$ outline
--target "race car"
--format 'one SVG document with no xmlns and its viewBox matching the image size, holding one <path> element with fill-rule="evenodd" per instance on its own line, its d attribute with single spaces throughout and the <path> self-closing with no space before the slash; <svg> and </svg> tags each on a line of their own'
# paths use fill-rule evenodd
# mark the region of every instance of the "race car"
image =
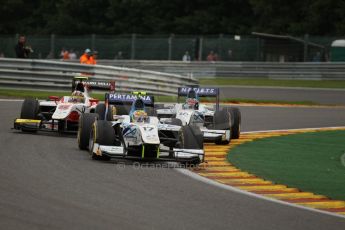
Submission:
<svg viewBox="0 0 345 230">
<path fill-rule="evenodd" d="M 187 87 L 180 87 L 178 90 L 178 103 L 171 105 L 164 105 L 164 108 L 157 109 L 156 112 L 158 117 L 161 121 L 166 120 L 172 120 L 177 124 L 198 126 L 203 134 L 205 142 L 213 142 L 217 144 L 229 144 L 231 139 L 238 139 L 240 135 L 241 116 L 240 109 L 233 107 L 225 107 L 220 111 L 219 98 L 219 88 L 209 88 Z M 209 105 L 200 103 L 199 97 L 215 97 L 215 107 L 210 107 Z M 186 99 L 184 103 L 179 103 L 181 96 L 186 96 Z"/>
<path fill-rule="evenodd" d="M 203 136 L 199 128 L 192 126 L 179 126 L 168 123 L 161 123 L 156 116 L 152 116 L 154 105 L 154 97 L 146 95 L 120 94 L 106 94 L 105 99 L 106 110 L 102 120 L 98 114 L 82 114 L 79 119 L 78 142 L 79 148 L 84 150 L 88 149 L 93 159 L 109 159 L 111 158 L 120 159 L 162 160 L 196 164 L 204 161 Z M 129 106 L 130 112 L 126 112 Z"/>
<path fill-rule="evenodd" d="M 100 112 L 96 110 L 102 110 L 102 105 L 98 106 L 99 100 L 89 96 L 90 89 L 108 90 L 111 91 L 115 90 L 115 82 L 91 81 L 86 77 L 77 77 L 72 80 L 72 94 L 69 96 L 64 96 L 60 98 L 56 96 L 50 96 L 48 101 L 38 101 L 37 99 L 29 98 L 25 99 L 22 105 L 20 117 L 19 119 L 15 119 L 14 124 L 14 129 L 22 130 L 24 132 L 36 132 L 39 130 L 46 131 L 71 132 L 76 132 L 78 129 L 79 114 Z"/>
</svg>

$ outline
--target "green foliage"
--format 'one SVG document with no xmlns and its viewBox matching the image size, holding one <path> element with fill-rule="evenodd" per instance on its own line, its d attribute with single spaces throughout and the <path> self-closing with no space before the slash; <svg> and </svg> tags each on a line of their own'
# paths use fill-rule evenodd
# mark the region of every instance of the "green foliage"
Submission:
<svg viewBox="0 0 345 230">
<path fill-rule="evenodd" d="M 202 0 L 173 0 L 169 1 L 153 0 L 36 0 L 29 1 L 20 0 L 0 0 L 0 33 L 5 34 L 23 33 L 32 34 L 47 34 L 51 33 L 68 35 L 77 34 L 127 34 L 131 33 L 152 34 L 168 34 L 172 33 L 181 34 L 248 34 L 254 31 L 284 34 L 301 35 L 307 33 L 314 35 L 343 35 L 345 31 L 345 2 L 341 0 L 307 0 L 303 1 L 293 0 L 289 1 L 279 0 L 216 0 L 212 1 Z"/>
</svg>

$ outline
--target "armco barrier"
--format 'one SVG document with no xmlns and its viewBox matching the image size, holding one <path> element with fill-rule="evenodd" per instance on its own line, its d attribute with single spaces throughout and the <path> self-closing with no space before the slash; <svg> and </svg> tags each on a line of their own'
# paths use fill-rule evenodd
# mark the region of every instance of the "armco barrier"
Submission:
<svg viewBox="0 0 345 230">
<path fill-rule="evenodd" d="M 130 68 L 134 68 L 157 71 L 183 75 L 186 76 L 193 76 L 197 78 L 210 77 L 221 77 L 244 78 L 257 78 L 282 79 L 315 80 L 345 80 L 345 63 L 337 62 L 287 62 L 283 63 L 271 62 L 195 62 L 169 61 L 154 61 L 120 60 L 99 60 L 100 64 L 113 66 L 112 65 Z"/>
<path fill-rule="evenodd" d="M 0 87 L 23 88 L 28 88 L 38 90 L 48 89 L 51 90 L 69 90 L 71 86 L 71 79 L 75 76 L 84 73 L 90 74 L 92 79 L 99 80 L 116 80 L 116 90 L 121 92 L 140 91 L 145 91 L 151 94 L 158 95 L 176 95 L 178 87 L 186 85 L 195 85 L 199 82 L 192 77 L 178 75 L 147 70 L 142 70 L 130 68 L 99 65 L 82 65 L 77 63 L 57 61 L 38 60 L 28 59 L 16 59 L 0 58 Z"/>
</svg>

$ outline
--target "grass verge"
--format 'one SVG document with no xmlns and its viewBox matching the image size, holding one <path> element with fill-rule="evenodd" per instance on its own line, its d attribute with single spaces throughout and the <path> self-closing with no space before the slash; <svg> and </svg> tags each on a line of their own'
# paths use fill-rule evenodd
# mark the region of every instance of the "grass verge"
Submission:
<svg viewBox="0 0 345 230">
<path fill-rule="evenodd" d="M 71 92 L 68 91 L 64 92 L 39 91 L 9 89 L 0 89 L 0 97 L 7 98 L 22 98 L 31 97 L 39 99 L 46 99 L 52 95 L 61 97 L 62 96 L 70 95 Z M 264 100 L 245 99 L 237 98 L 226 98 L 221 100 L 221 102 L 228 103 L 242 103 L 265 104 L 277 104 L 298 105 L 321 105 L 310 101 L 286 101 Z M 176 97 L 170 96 L 156 96 L 155 99 L 156 102 L 176 102 Z M 92 93 L 91 96 L 100 100 L 104 100 L 104 93 Z M 214 102 L 214 100 L 203 100 L 203 102 Z"/>
<path fill-rule="evenodd" d="M 345 80 L 276 80 L 263 78 L 247 79 L 238 79 L 224 78 L 218 77 L 220 78 L 214 78 L 200 79 L 199 81 L 201 85 L 222 85 L 227 86 L 225 85 L 248 86 L 260 86 L 283 87 L 297 87 L 318 88 L 328 88 L 345 89 Z"/>
<path fill-rule="evenodd" d="M 308 191 L 328 196 L 329 198 L 336 199 L 345 200 L 345 143 L 344 141 L 345 131 L 322 131 L 324 132 L 307 133 L 261 139 L 248 143 L 243 144 L 231 150 L 228 156 L 229 161 L 240 169 L 254 174 L 262 178 L 273 181 L 280 184 L 284 184 L 289 186 L 298 188 L 304 191 Z"/>
</svg>

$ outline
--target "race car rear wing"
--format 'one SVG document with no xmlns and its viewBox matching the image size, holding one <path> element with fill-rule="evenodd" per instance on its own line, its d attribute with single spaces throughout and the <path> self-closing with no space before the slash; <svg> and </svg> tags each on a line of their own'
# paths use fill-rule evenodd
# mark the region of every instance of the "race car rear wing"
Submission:
<svg viewBox="0 0 345 230">
<path fill-rule="evenodd" d="M 219 88 L 211 87 L 191 87 L 188 86 L 184 87 L 179 87 L 178 90 L 178 102 L 181 96 L 187 96 L 189 91 L 193 89 L 196 93 L 198 97 L 215 97 L 216 99 L 216 110 L 219 110 L 219 105 L 220 99 L 219 92 L 220 92 Z"/>
<path fill-rule="evenodd" d="M 111 80 L 112 81 L 93 80 L 89 80 L 88 77 L 75 77 L 72 81 L 72 92 L 74 91 L 78 83 L 83 83 L 83 85 L 87 85 L 90 89 L 95 90 L 105 90 L 113 93 L 114 91 L 115 93 L 115 81 Z"/>
<path fill-rule="evenodd" d="M 124 94 L 126 93 L 106 93 L 105 96 L 105 101 L 109 103 L 109 104 L 118 105 L 132 105 L 132 104 L 136 99 L 141 98 L 144 102 L 145 106 L 150 107 L 154 107 L 154 98 L 153 96 L 145 95 L 126 94 Z"/>
</svg>

